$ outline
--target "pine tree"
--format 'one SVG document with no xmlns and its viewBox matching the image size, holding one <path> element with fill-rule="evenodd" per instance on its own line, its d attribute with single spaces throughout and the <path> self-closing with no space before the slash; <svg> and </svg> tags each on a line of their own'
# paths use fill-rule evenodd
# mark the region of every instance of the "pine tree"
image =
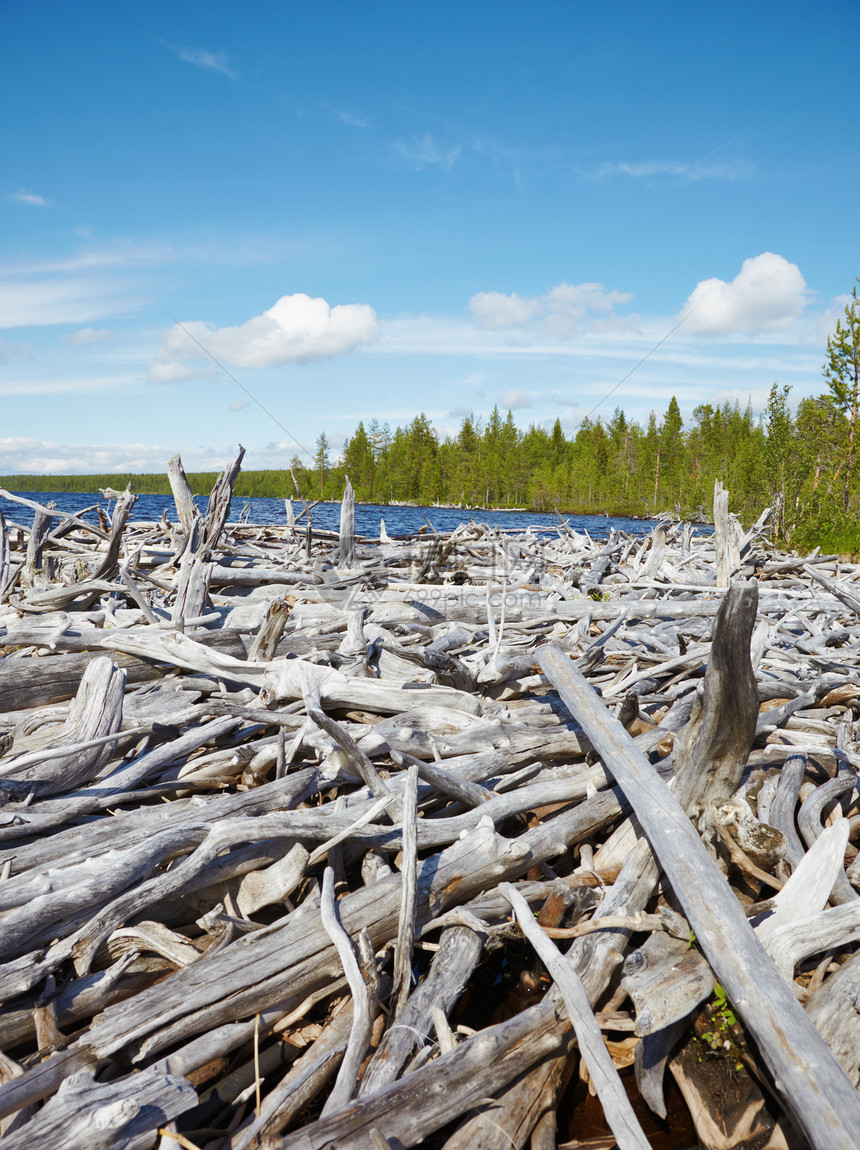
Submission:
<svg viewBox="0 0 860 1150">
<path fill-rule="evenodd" d="M 564 460 L 567 443 L 561 424 L 560 419 L 556 418 L 552 429 L 550 449 L 552 466 L 556 467 Z"/>
<path fill-rule="evenodd" d="M 316 442 L 316 451 L 314 459 L 314 464 L 319 482 L 320 492 L 320 498 L 323 497 L 325 478 L 330 466 L 329 455 L 330 445 L 324 432 L 322 432 Z"/>
<path fill-rule="evenodd" d="M 843 480 L 842 502 L 843 510 L 847 510 L 855 457 L 855 438 L 858 409 L 858 393 L 860 389 L 860 306 L 855 285 L 850 301 L 845 307 L 843 324 L 842 320 L 837 321 L 835 333 L 827 338 L 827 358 L 822 370 L 833 400 L 849 419 L 849 429 L 847 452 Z"/>
<path fill-rule="evenodd" d="M 343 455 L 345 472 L 350 478 L 359 499 L 365 501 L 371 501 L 373 493 L 373 482 L 375 463 L 371 442 L 364 428 L 363 422 L 359 422 L 354 434 L 345 444 Z"/>
</svg>

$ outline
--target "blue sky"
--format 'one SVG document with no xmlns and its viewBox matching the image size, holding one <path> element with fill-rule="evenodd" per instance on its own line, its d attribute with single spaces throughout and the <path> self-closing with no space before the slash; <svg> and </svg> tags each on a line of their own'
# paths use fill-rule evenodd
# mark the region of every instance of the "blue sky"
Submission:
<svg viewBox="0 0 860 1150">
<path fill-rule="evenodd" d="M 616 405 L 643 423 L 676 395 L 686 420 L 697 404 L 749 398 L 760 411 L 773 381 L 792 385 L 794 399 L 821 391 L 825 342 L 860 270 L 856 224 L 859 7 L 855 0 L 712 5 L 566 2 L 298 3 L 31 3 L 8 0 L 0 7 L 0 405 L 0 473 L 159 470 L 179 450 L 189 470 L 219 466 L 243 443 L 248 467 L 281 467 L 299 449 L 192 341 L 195 336 L 309 449 L 322 430 L 335 446 L 364 418 L 403 424 L 423 410 L 443 434 L 455 434 L 464 415 L 511 407 L 520 426 L 560 420 L 569 434 L 593 407 L 608 419 Z M 681 326 L 608 398 L 609 391 L 683 319 Z"/>
</svg>

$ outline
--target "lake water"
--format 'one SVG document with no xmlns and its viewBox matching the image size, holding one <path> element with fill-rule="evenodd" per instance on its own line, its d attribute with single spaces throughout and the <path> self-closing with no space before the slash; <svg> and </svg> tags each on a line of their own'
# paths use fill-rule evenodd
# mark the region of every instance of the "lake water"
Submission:
<svg viewBox="0 0 860 1150">
<path fill-rule="evenodd" d="M 356 532 L 361 535 L 378 536 L 382 518 L 390 535 L 412 534 L 429 524 L 441 533 L 447 533 L 460 524 L 473 521 L 505 529 L 524 530 L 530 526 L 542 533 L 555 532 L 553 515 L 503 510 L 364 504 L 357 504 L 355 514 Z M 244 520 L 251 523 L 282 525 L 286 523 L 285 503 L 282 499 L 234 497 L 229 521 Z M 616 517 L 566 515 L 565 522 L 578 531 L 587 531 L 593 537 L 606 537 L 612 527 L 637 535 L 646 535 L 653 530 L 656 522 Z M 92 494 L 45 492 L 19 493 L 26 499 L 44 506 L 52 501 L 57 510 L 77 514 L 100 501 L 107 510 L 107 502 Z M 140 521 L 157 521 L 165 510 L 169 520 L 176 522 L 177 516 L 172 496 L 143 494 L 138 497 L 131 518 Z M 323 502 L 312 509 L 313 527 L 337 530 L 339 525 L 340 503 Z M 34 514 L 32 509 L 0 497 L 0 509 L 7 522 L 30 526 Z M 202 513 L 206 509 L 207 497 L 196 497 L 195 501 Z M 89 510 L 83 518 L 97 523 L 95 511 Z M 294 503 L 296 515 L 302 506 Z"/>
</svg>

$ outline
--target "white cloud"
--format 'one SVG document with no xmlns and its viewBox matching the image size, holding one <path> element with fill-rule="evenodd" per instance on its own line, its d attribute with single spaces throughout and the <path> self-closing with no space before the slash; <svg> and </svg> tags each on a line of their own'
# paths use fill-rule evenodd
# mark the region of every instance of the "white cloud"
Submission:
<svg viewBox="0 0 860 1150">
<path fill-rule="evenodd" d="M 531 407 L 533 404 L 532 398 L 522 389 L 513 388 L 505 391 L 499 397 L 499 407 L 503 410 L 517 410 Z"/>
<path fill-rule="evenodd" d="M 702 158 L 688 162 L 652 159 L 634 162 L 606 162 L 593 169 L 581 173 L 584 178 L 597 181 L 616 176 L 624 176 L 634 179 L 656 179 L 661 177 L 688 183 L 709 179 L 732 181 L 746 177 L 750 172 L 750 165 L 744 161 L 732 159 L 722 160 Z"/>
<path fill-rule="evenodd" d="M 150 379 L 157 382 L 168 382 L 188 376 L 187 362 L 201 359 L 203 354 L 195 339 L 219 360 L 234 366 L 260 368 L 289 363 L 307 363 L 340 355 L 375 341 L 379 335 L 377 319 L 373 308 L 366 304 L 330 305 L 323 299 L 298 293 L 281 297 L 272 308 L 238 326 L 215 328 L 203 322 L 192 322 L 169 329 L 155 358 L 150 365 Z"/>
<path fill-rule="evenodd" d="M 774 253 L 766 252 L 744 261 L 737 275 L 730 283 L 715 277 L 700 282 L 688 298 L 681 314 L 690 316 L 685 326 L 687 330 L 705 336 L 718 336 L 732 334 L 754 335 L 759 333 L 785 331 L 799 319 L 810 298 L 805 281 L 797 265 Z"/>
<path fill-rule="evenodd" d="M 6 196 L 7 200 L 25 205 L 43 207 L 48 205 L 48 201 L 40 195 L 28 191 L 24 189 L 19 190 Z"/>
<path fill-rule="evenodd" d="M 204 70 L 216 71 L 232 79 L 237 79 L 237 73 L 229 67 L 226 54 L 222 52 L 213 52 L 206 49 L 184 47 L 178 46 L 162 41 L 182 61 Z"/>
<path fill-rule="evenodd" d="M 600 283 L 569 284 L 563 281 L 540 296 L 527 297 L 491 291 L 478 293 L 469 300 L 469 307 L 474 321 L 480 327 L 491 330 L 535 327 L 565 338 L 580 329 L 585 320 L 596 315 L 610 315 L 617 305 L 628 303 L 633 298 L 631 294 L 607 289 Z"/>
<path fill-rule="evenodd" d="M 393 143 L 394 150 L 416 170 L 421 170 L 427 167 L 437 166 L 445 170 L 450 170 L 462 152 L 461 146 L 444 147 L 439 144 L 432 135 L 426 133 L 419 138 L 414 136 L 408 141 L 398 140 Z"/>
<path fill-rule="evenodd" d="M 86 327 L 72 334 L 68 334 L 63 336 L 64 341 L 70 344 L 84 344 L 96 342 L 103 342 L 111 339 L 111 333 L 106 329 L 95 329 L 91 327 Z"/>
<path fill-rule="evenodd" d="M 247 409 L 250 407 L 250 403 L 245 400 L 238 400 L 227 406 L 227 411 L 231 413 L 237 413 Z"/>
</svg>

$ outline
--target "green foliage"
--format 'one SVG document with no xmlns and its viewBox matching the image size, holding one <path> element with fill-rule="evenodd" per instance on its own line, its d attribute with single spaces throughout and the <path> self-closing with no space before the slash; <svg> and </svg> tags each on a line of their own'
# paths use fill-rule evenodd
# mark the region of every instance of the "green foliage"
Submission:
<svg viewBox="0 0 860 1150">
<path fill-rule="evenodd" d="M 827 356 L 822 370 L 834 404 L 847 417 L 849 426 L 847 450 L 842 479 L 842 499 L 843 511 L 848 509 L 854 476 L 856 453 L 855 438 L 860 392 L 860 305 L 855 284 L 851 298 L 844 311 L 844 318 L 837 321 L 835 332 L 827 339 Z"/>
<path fill-rule="evenodd" d="M 738 1060 L 738 1055 L 743 1048 L 738 1042 L 739 1037 L 743 1041 L 742 1035 L 738 1033 L 738 1019 L 729 1002 L 724 988 L 717 983 L 714 988 L 714 998 L 707 1008 L 711 1026 L 700 1034 L 700 1040 L 708 1046 L 712 1052 L 728 1058 L 735 1063 L 735 1068 L 740 1069 L 744 1064 Z"/>
</svg>

